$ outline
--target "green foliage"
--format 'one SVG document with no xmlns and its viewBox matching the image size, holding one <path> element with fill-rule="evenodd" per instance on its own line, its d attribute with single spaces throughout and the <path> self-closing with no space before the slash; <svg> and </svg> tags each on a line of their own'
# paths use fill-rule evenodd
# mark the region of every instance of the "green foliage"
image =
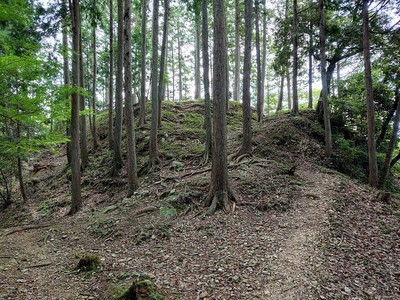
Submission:
<svg viewBox="0 0 400 300">
<path fill-rule="evenodd" d="M 96 272 L 101 268 L 102 264 L 101 259 L 96 254 L 83 252 L 75 253 L 75 257 L 80 259 L 77 265 L 73 268 L 74 271 L 81 272 Z"/>
<path fill-rule="evenodd" d="M 177 213 L 176 209 L 173 206 L 169 205 L 160 208 L 160 216 L 165 218 L 169 218 L 174 217 Z"/>
</svg>

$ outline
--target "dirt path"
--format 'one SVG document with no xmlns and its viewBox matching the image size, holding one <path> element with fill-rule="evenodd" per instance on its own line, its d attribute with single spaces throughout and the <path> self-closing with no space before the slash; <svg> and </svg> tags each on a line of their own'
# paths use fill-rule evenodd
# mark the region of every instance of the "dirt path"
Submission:
<svg viewBox="0 0 400 300">
<path fill-rule="evenodd" d="M 202 219 L 189 214 L 172 220 L 173 225 L 168 229 L 168 238 L 153 237 L 140 244 L 136 244 L 137 232 L 149 225 L 164 225 L 171 221 L 166 221 L 155 215 L 138 218 L 132 216 L 130 207 L 124 209 L 121 203 L 119 209 L 107 216 L 114 224 L 114 230 L 120 233 L 119 237 L 100 238 L 89 231 L 93 216 L 88 213 L 80 213 L 77 217 L 61 219 L 54 227 L 23 231 L 7 236 L 0 236 L 0 299 L 109 299 L 109 289 L 114 286 L 123 286 L 130 283 L 129 274 L 144 272 L 151 275 L 155 282 L 168 292 L 168 299 L 319 299 L 317 278 L 322 254 L 318 248 L 324 221 L 331 203 L 333 187 L 336 179 L 331 175 L 321 173 L 309 166 L 301 166 L 297 172 L 299 182 L 294 195 L 293 207 L 284 213 L 260 212 L 250 207 L 240 207 L 232 217 L 218 212 L 214 217 Z M 104 270 L 87 278 L 73 273 L 68 269 L 76 262 L 73 254 L 82 250 L 95 253 L 104 261 Z M 33 267 L 45 263 L 50 265 Z M 278 193 L 270 197 L 280 197 Z"/>
</svg>

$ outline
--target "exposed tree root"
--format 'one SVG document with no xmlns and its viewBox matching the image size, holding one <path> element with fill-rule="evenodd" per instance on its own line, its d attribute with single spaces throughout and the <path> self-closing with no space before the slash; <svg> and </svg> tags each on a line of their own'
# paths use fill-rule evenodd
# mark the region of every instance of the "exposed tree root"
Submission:
<svg viewBox="0 0 400 300">
<path fill-rule="evenodd" d="M 154 206 L 150 206 L 140 209 L 134 213 L 134 216 L 139 216 L 146 213 L 156 211 L 160 208 L 158 208 Z"/>
<path fill-rule="evenodd" d="M 205 205 L 208 208 L 206 212 L 206 215 L 210 216 L 214 214 L 215 213 L 217 209 L 222 209 L 226 212 L 224 213 L 233 214 L 234 211 L 236 206 L 237 198 L 236 194 L 234 193 L 232 189 L 228 187 L 228 190 L 224 190 L 216 191 L 211 190 L 206 200 Z"/>
<path fill-rule="evenodd" d="M 157 170 L 158 167 L 161 162 L 160 158 L 158 156 L 155 160 L 151 160 L 151 158 L 148 163 L 141 167 L 139 171 L 138 172 L 138 176 L 141 176 L 150 174 Z"/>
<path fill-rule="evenodd" d="M 23 227 L 16 228 L 4 234 L 4 236 L 8 236 L 12 234 L 28 230 L 35 229 L 44 228 L 52 226 L 52 224 L 46 224 L 44 225 L 30 225 Z"/>
</svg>

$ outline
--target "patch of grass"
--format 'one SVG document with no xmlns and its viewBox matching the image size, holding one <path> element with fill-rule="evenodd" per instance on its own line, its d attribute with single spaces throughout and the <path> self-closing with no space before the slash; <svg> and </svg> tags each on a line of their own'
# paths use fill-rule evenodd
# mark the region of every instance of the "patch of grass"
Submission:
<svg viewBox="0 0 400 300">
<path fill-rule="evenodd" d="M 81 272 L 96 272 L 100 269 L 102 265 L 101 260 L 96 254 L 90 253 L 84 253 L 80 252 L 82 253 L 77 253 L 76 252 L 75 257 L 80 259 L 77 265 L 73 268 L 74 271 Z"/>
<path fill-rule="evenodd" d="M 51 213 L 53 209 L 52 210 L 52 205 L 50 204 L 48 200 L 44 200 L 39 203 L 39 208 L 38 206 L 39 211 L 40 211 L 46 215 L 52 214 Z"/>
<path fill-rule="evenodd" d="M 90 231 L 94 234 L 101 237 L 105 236 L 109 234 L 113 231 L 113 219 L 109 217 L 101 217 L 97 219 L 96 219 L 94 223 L 91 225 L 90 226 Z"/>
<path fill-rule="evenodd" d="M 118 286 L 113 288 L 110 293 L 111 298 L 115 300 L 131 300 L 142 299 L 159 300 L 163 300 L 164 298 L 163 292 L 153 283 L 150 277 L 145 274 L 140 274 L 135 276 L 133 283 L 129 286 L 122 287 Z"/>
<path fill-rule="evenodd" d="M 160 224 L 155 226 L 151 225 L 149 225 L 145 227 L 141 230 L 137 236 L 136 240 L 136 244 L 138 245 L 145 241 L 152 239 L 158 238 L 162 239 L 167 238 L 171 235 L 170 230 L 171 224 L 167 223 L 163 224 Z"/>
</svg>

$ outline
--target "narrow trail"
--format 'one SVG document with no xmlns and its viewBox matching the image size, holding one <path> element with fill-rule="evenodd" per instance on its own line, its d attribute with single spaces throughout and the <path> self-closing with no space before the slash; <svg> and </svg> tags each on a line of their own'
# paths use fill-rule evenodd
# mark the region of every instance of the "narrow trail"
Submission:
<svg viewBox="0 0 400 300">
<path fill-rule="evenodd" d="M 301 192 L 295 202 L 294 209 L 281 220 L 277 227 L 283 228 L 281 231 L 283 242 L 276 260 L 272 265 L 272 273 L 265 288 L 267 299 L 314 299 L 317 286 L 318 271 L 321 265 L 322 254 L 319 245 L 324 223 L 328 217 L 327 213 L 332 203 L 332 190 L 337 182 L 335 177 L 321 173 L 303 169 L 298 170 L 298 175 L 304 180 L 304 184 L 301 188 Z"/>
</svg>

